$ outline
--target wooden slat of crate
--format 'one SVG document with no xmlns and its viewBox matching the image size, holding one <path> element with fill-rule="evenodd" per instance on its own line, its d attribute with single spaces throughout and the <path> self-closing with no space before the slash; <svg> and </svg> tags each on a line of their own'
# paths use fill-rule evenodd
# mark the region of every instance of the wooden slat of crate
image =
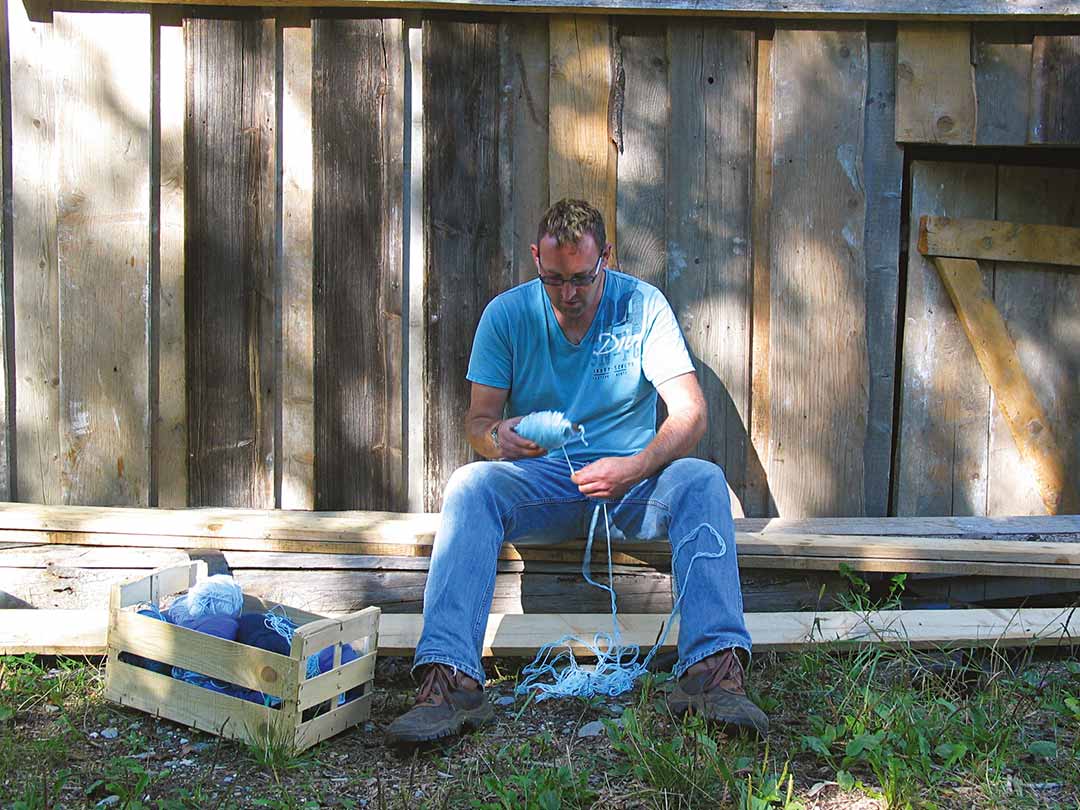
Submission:
<svg viewBox="0 0 1080 810">
<path fill-rule="evenodd" d="M 164 717 L 200 730 L 226 737 L 256 743 L 267 738 L 280 739 L 285 732 L 274 728 L 276 724 L 288 725 L 287 713 L 207 689 L 110 658 L 106 670 L 106 698 L 122 705 L 132 707 L 158 717 Z"/>
<path fill-rule="evenodd" d="M 333 710 L 298 726 L 294 743 L 296 750 L 305 750 L 313 745 L 369 718 L 373 692 L 368 693 Z"/>
<path fill-rule="evenodd" d="M 302 711 L 346 692 L 360 684 L 370 682 L 374 676 L 376 653 L 370 652 L 331 671 L 300 682 L 298 689 L 298 710 Z"/>
<path fill-rule="evenodd" d="M 305 625 L 298 629 L 297 636 L 304 640 L 300 651 L 302 658 L 312 655 L 333 644 L 348 643 L 371 636 L 377 632 L 380 614 L 379 607 L 369 607 L 343 620 L 327 619 Z"/>
<path fill-rule="evenodd" d="M 202 633 L 127 611 L 118 611 L 110 628 L 109 647 L 118 653 L 127 652 L 201 674 L 222 682 L 232 683 L 280 697 L 298 663 L 290 657 Z"/>
</svg>

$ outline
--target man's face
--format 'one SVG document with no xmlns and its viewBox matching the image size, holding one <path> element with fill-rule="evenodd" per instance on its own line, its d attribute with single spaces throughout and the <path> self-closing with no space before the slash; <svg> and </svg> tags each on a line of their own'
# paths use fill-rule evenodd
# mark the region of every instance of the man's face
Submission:
<svg viewBox="0 0 1080 810">
<path fill-rule="evenodd" d="M 587 234 L 575 245 L 559 246 L 553 237 L 545 236 L 538 245 L 532 246 L 533 255 L 546 293 L 557 311 L 571 320 L 581 317 L 597 299 L 602 288 L 603 262 L 604 253 L 591 235 Z"/>
</svg>

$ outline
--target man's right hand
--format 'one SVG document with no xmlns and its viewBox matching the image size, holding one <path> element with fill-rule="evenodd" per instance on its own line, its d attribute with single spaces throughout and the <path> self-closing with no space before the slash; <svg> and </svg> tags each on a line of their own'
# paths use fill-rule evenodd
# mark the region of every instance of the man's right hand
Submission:
<svg viewBox="0 0 1080 810">
<path fill-rule="evenodd" d="M 506 460 L 512 460 L 542 456 L 547 452 L 544 448 L 521 436 L 513 428 L 524 418 L 519 416 L 510 419 L 500 420 L 498 424 L 498 430 L 500 458 Z"/>
</svg>

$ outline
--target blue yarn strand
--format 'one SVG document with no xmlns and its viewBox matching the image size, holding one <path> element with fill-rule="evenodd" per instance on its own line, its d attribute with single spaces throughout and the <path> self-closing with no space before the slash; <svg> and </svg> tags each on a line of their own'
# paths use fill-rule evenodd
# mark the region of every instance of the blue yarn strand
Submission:
<svg viewBox="0 0 1080 810">
<path fill-rule="evenodd" d="M 622 645 L 617 616 L 617 600 L 613 585 L 613 566 L 611 548 L 610 521 L 606 503 L 600 502 L 594 506 L 582 566 L 582 573 L 586 582 L 609 593 L 612 613 L 612 632 L 595 634 L 591 643 L 573 635 L 567 635 L 542 647 L 533 662 L 522 670 L 524 678 L 515 690 L 518 695 L 533 693 L 538 702 L 549 698 L 566 697 L 589 698 L 598 695 L 614 697 L 629 691 L 640 677 L 646 673 L 652 660 L 665 643 L 675 616 L 679 613 L 685 589 L 680 589 L 660 636 L 642 661 L 638 644 Z M 699 551 L 690 559 L 685 578 L 688 583 L 698 559 L 718 559 L 726 554 L 726 544 L 717 530 L 708 523 L 701 523 L 674 544 L 672 550 L 672 568 L 685 547 L 702 529 L 707 529 L 717 541 L 720 550 L 715 552 Z M 601 511 L 603 512 L 606 541 L 608 584 L 604 585 L 593 579 L 590 570 L 595 535 Z M 574 646 L 584 647 L 588 655 L 596 658 L 595 667 L 590 670 L 581 667 L 574 653 Z M 572 476 L 574 470 L 564 446 L 563 450 Z"/>
</svg>

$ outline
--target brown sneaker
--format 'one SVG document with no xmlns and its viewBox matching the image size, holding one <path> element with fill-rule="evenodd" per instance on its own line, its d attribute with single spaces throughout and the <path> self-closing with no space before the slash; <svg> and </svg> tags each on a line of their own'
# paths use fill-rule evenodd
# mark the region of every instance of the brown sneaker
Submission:
<svg viewBox="0 0 1080 810">
<path fill-rule="evenodd" d="M 735 650 L 731 648 L 709 657 L 691 666 L 678 681 L 675 688 L 669 695 L 667 700 L 668 706 L 673 715 L 678 716 L 688 713 L 696 713 L 708 720 L 730 729 L 750 731 L 764 738 L 768 732 L 769 722 L 765 713 L 746 696 L 744 681 L 744 668 Z"/>
<path fill-rule="evenodd" d="M 459 734 L 465 725 L 475 728 L 494 720 L 494 711 L 479 684 L 471 678 L 443 664 L 431 664 L 426 669 L 413 708 L 393 721 L 386 732 L 386 744 L 398 746 L 417 744 Z"/>
</svg>

